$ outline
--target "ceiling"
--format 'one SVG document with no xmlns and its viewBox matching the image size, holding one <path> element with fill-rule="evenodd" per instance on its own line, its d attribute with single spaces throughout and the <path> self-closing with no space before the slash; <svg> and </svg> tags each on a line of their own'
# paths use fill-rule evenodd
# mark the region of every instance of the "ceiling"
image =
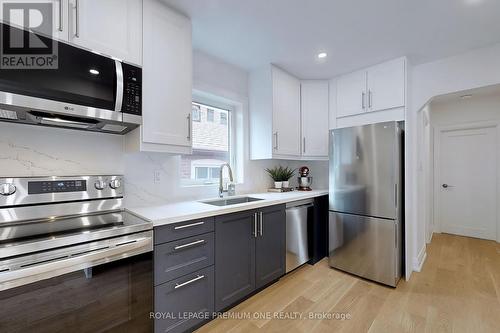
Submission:
<svg viewBox="0 0 500 333">
<path fill-rule="evenodd" d="M 383 61 L 405 55 L 415 64 L 423 63 L 500 42 L 500 1 L 496 0 L 162 0 L 173 8 L 191 17 L 193 26 L 193 44 L 195 48 L 250 71 L 266 64 L 273 63 L 303 79 L 328 78 Z M 320 62 L 315 55 L 320 51 L 328 52 L 328 57 Z"/>
</svg>

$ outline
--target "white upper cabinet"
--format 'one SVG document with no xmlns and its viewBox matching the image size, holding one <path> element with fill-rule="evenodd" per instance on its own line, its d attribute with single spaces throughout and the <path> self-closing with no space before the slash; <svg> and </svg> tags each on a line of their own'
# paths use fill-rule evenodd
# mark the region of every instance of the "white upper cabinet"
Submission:
<svg viewBox="0 0 500 333">
<path fill-rule="evenodd" d="M 69 41 L 80 46 L 135 64 L 142 65 L 142 0 L 69 0 Z"/>
<path fill-rule="evenodd" d="M 67 41 L 69 37 L 68 26 L 68 0 L 30 0 L 25 3 L 44 4 L 52 4 L 52 31 L 48 33 L 52 34 L 49 36 L 60 40 Z M 23 15 L 16 15 L 11 13 L 11 15 L 4 15 L 3 11 L 5 6 L 1 5 L 0 8 L 0 17 L 5 18 L 5 22 L 16 26 L 23 27 L 25 24 Z M 15 3 L 15 1 L 3 1 L 6 5 L 9 3 Z M 45 31 L 41 31 L 36 28 L 32 29 L 37 32 L 45 33 Z"/>
<path fill-rule="evenodd" d="M 321 80 L 301 81 L 301 114 L 302 136 L 302 156 L 314 158 L 328 158 L 328 134 L 329 128 L 328 124 L 329 118 L 329 82 Z"/>
<path fill-rule="evenodd" d="M 192 141 L 191 117 L 192 101 L 192 44 L 191 21 L 186 17 L 177 13 L 158 0 L 144 0 L 144 32 L 143 41 L 144 45 L 143 62 L 143 124 L 140 129 L 134 130 L 131 137 L 136 136 L 135 140 L 139 140 L 139 150 L 165 152 L 178 154 L 191 153 Z M 140 136 L 136 133 L 140 131 Z"/>
<path fill-rule="evenodd" d="M 369 68 L 367 72 L 368 96 L 368 111 L 378 111 L 405 106 L 405 63 L 404 59 L 396 59 L 396 60 L 388 62 Z"/>
<path fill-rule="evenodd" d="M 282 159 L 309 160 L 326 159 L 328 155 L 329 92 L 329 81 L 313 80 L 302 81 L 273 65 L 251 72 L 249 76 L 250 152 L 251 159 Z"/>
<path fill-rule="evenodd" d="M 301 150 L 300 119 L 300 81 L 296 78 L 282 70 L 272 65 L 257 70 L 250 73 L 249 78 L 250 153 L 251 159 L 295 159 L 300 157 Z"/>
<path fill-rule="evenodd" d="M 366 71 L 360 71 L 342 76 L 337 80 L 337 117 L 341 117 L 359 114 L 365 111 L 366 105 Z"/>
<path fill-rule="evenodd" d="M 390 112 L 380 116 L 371 115 L 365 121 L 370 122 L 393 120 L 401 120 L 401 114 L 404 114 L 406 87 L 406 58 L 399 58 L 394 60 L 384 63 L 359 71 L 349 74 L 341 76 L 336 79 L 337 84 L 336 91 L 336 119 L 352 116 L 357 116 L 377 111 L 384 111 L 391 110 Z M 356 124 L 349 120 L 344 119 L 339 122 L 350 125 Z"/>
<path fill-rule="evenodd" d="M 143 140 L 147 142 L 191 147 L 191 129 L 192 89 L 192 54 L 191 23 L 189 19 L 171 10 L 158 0 L 145 0 L 144 49 L 143 85 L 144 107 L 144 129 Z"/>
<path fill-rule="evenodd" d="M 282 70 L 273 66 L 272 71 L 273 95 L 273 140 L 274 138 L 273 154 L 278 155 L 299 156 L 301 147 L 300 140 L 300 81 L 296 78 Z"/>
</svg>

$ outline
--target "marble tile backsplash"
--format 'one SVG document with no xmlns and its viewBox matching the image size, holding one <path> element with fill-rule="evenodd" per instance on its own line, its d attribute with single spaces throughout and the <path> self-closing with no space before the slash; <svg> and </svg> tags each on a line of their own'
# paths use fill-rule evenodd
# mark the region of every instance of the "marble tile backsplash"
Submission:
<svg viewBox="0 0 500 333">
<path fill-rule="evenodd" d="M 51 175 L 63 176 L 69 175 L 108 174 L 123 174 L 125 170 L 124 166 L 123 145 L 123 136 L 53 128 L 0 122 L 0 177 L 44 176 Z"/>
<path fill-rule="evenodd" d="M 0 177 L 89 175 L 96 174 L 123 174 L 125 178 L 125 201 L 127 205 L 136 207 L 156 205 L 187 200 L 195 200 L 216 197 L 218 192 L 217 186 L 206 186 L 184 187 L 180 184 L 179 157 L 156 153 L 141 153 L 125 154 L 123 147 L 124 136 L 24 125 L 0 122 Z M 236 185 L 237 194 L 263 191 L 272 186 L 272 181 L 265 171 L 266 168 L 281 164 L 296 168 L 305 165 L 309 166 L 314 177 L 313 187 L 320 189 L 328 188 L 328 163 L 318 161 L 312 162 L 267 160 L 255 161 L 245 160 L 244 165 L 244 183 Z M 154 182 L 154 172 L 159 173 L 160 181 Z M 296 185 L 295 179 L 291 184 Z"/>
</svg>

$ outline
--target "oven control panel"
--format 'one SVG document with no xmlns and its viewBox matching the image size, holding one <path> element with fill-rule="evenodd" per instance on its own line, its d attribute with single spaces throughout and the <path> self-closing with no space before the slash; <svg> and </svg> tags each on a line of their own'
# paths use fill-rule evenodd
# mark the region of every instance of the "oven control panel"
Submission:
<svg viewBox="0 0 500 333">
<path fill-rule="evenodd" d="M 87 190 L 87 184 L 85 180 L 58 180 L 54 181 L 32 181 L 28 182 L 28 194 L 58 193 L 61 192 L 78 192 Z"/>
<path fill-rule="evenodd" d="M 2 208 L 23 205 L 85 201 L 95 199 L 101 200 L 114 199 L 122 200 L 124 192 L 124 180 L 122 175 L 92 175 L 90 176 L 60 176 L 38 177 L 4 178 L 0 178 L 0 211 Z M 117 207 L 121 206 L 121 201 L 118 201 Z"/>
</svg>

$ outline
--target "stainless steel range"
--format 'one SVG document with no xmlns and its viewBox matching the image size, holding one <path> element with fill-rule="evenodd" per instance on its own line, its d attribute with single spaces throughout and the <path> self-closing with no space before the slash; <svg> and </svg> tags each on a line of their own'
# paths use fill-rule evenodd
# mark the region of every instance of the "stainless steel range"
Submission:
<svg viewBox="0 0 500 333">
<path fill-rule="evenodd" d="M 149 317 L 152 306 L 152 224 L 123 210 L 123 180 L 121 176 L 79 176 L 66 177 L 0 178 L 0 309 L 0 331 L 56 331 L 60 328 L 79 327 L 80 331 L 92 331 L 116 328 L 132 328 L 136 331 L 150 331 L 152 326 Z M 92 316 L 92 321 L 86 323 L 85 316 Z"/>
</svg>

